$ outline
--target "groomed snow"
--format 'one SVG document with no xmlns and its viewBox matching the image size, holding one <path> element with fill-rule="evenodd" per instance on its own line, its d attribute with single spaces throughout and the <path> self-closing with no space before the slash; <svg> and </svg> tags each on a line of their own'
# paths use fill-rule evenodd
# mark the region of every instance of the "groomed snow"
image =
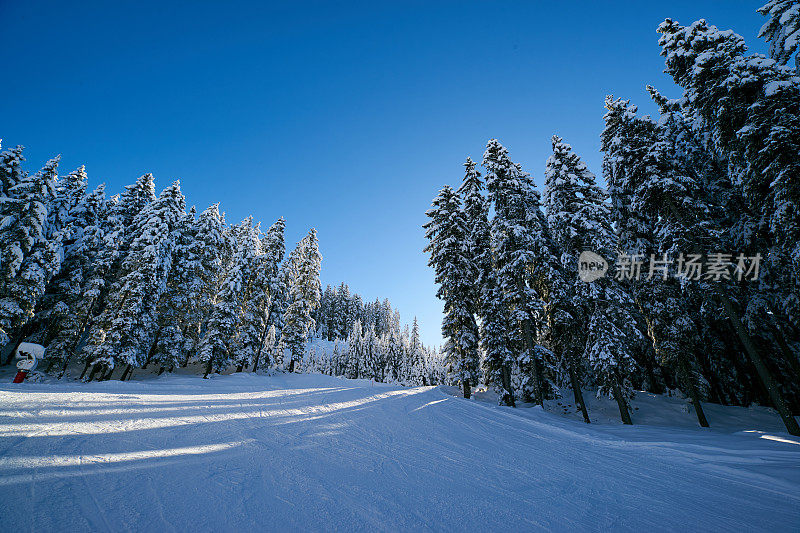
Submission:
<svg viewBox="0 0 800 533">
<path fill-rule="evenodd" d="M 590 424 L 534 408 L 512 410 L 452 396 L 446 388 L 407 388 L 315 375 L 260 376 L 240 374 L 205 380 L 191 376 L 169 376 L 133 382 L 0 384 L 0 529 L 7 531 L 75 531 L 434 530 L 455 531 L 490 530 L 787 531 L 800 529 L 800 440 L 779 431 L 683 428 Z"/>
</svg>

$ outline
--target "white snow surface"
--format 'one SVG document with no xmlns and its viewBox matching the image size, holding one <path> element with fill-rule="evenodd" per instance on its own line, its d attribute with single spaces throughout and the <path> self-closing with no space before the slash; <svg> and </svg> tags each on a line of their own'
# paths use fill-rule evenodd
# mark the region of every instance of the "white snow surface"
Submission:
<svg viewBox="0 0 800 533">
<path fill-rule="evenodd" d="M 471 401 L 456 397 L 448 387 L 409 388 L 315 375 L 255 375 L 243 373 L 204 380 L 195 376 L 164 376 L 128 382 L 49 382 L 0 385 L 0 531 L 466 531 L 479 530 L 796 531 L 800 529 L 800 440 L 781 431 L 779 419 L 768 411 L 715 407 L 707 413 L 715 429 L 640 424 L 626 428 L 613 421 L 594 400 L 596 425 L 537 408 L 514 409 L 492 405 L 484 392 Z M 646 395 L 635 402 L 634 421 L 666 422 L 647 413 L 658 397 Z M 672 410 L 673 416 L 691 421 L 693 414 Z"/>
</svg>

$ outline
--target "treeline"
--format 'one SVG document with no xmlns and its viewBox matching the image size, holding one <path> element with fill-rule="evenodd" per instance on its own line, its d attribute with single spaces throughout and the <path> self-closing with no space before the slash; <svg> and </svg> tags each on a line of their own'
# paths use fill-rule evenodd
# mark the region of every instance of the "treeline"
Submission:
<svg viewBox="0 0 800 533">
<path fill-rule="evenodd" d="M 438 350 L 426 347 L 421 343 L 418 323 L 415 316 L 412 326 L 401 327 L 399 312 L 392 307 L 388 299 L 365 302 L 359 294 L 350 292 L 349 286 L 343 283 L 337 287 L 327 286 L 321 297 L 320 305 L 313 315 L 316 327 L 314 338 L 333 342 L 333 345 L 312 345 L 302 365 L 304 371 L 356 379 L 370 379 L 378 382 L 395 383 L 407 386 L 418 386 L 444 384 L 448 383 L 446 360 Z"/>
<path fill-rule="evenodd" d="M 519 399 L 541 403 L 562 388 L 571 388 L 585 420 L 590 422 L 581 389 L 592 386 L 616 399 L 623 422 L 631 423 L 629 400 L 636 389 L 658 393 L 679 387 L 691 400 L 700 425 L 708 426 L 701 400 L 742 406 L 756 402 L 776 408 L 790 433 L 800 435 L 795 415 L 800 413 L 800 82 L 796 68 L 784 65 L 797 50 L 775 45 L 775 58 L 747 54 L 743 38 L 731 31 L 721 31 L 701 20 L 685 27 L 668 18 L 658 29 L 667 72 L 684 92 L 680 99 L 668 99 L 648 85 L 647 90 L 660 110 L 660 117 L 643 116 L 629 100 L 607 97 L 602 137 L 604 190 L 571 147 L 555 135 L 546 165 L 543 197 L 530 177 L 497 140 L 490 140 L 482 159 L 483 176 L 469 158 L 460 188 L 444 187 L 433 201 L 425 227 L 430 258 L 446 313 L 442 326 L 451 373 L 469 398 L 471 386 L 485 380 L 499 391 L 501 404 L 512 405 Z M 792 3 L 775 0 L 761 10 L 772 17 L 761 34 L 775 40 L 800 19 L 781 15 Z M 589 284 L 578 277 L 578 258 L 583 251 L 596 252 L 611 264 L 608 274 Z"/>
<path fill-rule="evenodd" d="M 400 316 L 399 311 L 393 309 L 388 299 L 381 300 L 377 299 L 373 302 L 364 302 L 359 294 L 351 292 L 347 284 L 343 283 L 337 287 L 327 286 L 321 297 L 320 304 L 314 314 L 317 336 L 332 341 L 336 339 L 347 339 L 358 321 L 363 330 L 374 329 L 376 336 L 382 336 L 392 331 L 399 332 L 400 328 Z"/>
<path fill-rule="evenodd" d="M 0 230 L 0 341 L 5 345 L 3 357 L 8 364 L 16 346 L 24 340 L 45 345 L 47 369 L 63 376 L 70 361 L 84 364 L 82 377 L 107 379 L 120 367 L 121 379 L 129 378 L 134 368 L 155 364 L 164 372 L 192 362 L 202 362 L 206 375 L 235 365 L 239 370 L 268 363 L 283 364 L 283 353 L 289 353 L 289 370 L 301 359 L 320 297 L 319 282 L 320 257 L 316 233 L 313 228 L 285 260 L 284 219 L 279 219 L 265 233 L 250 217 L 236 225 L 227 225 L 216 204 L 197 214 L 194 208 L 188 210 L 177 180 L 156 196 L 152 174 L 145 174 L 119 195 L 108 197 L 103 184 L 87 192 L 87 176 L 83 167 L 63 177 L 57 174 L 59 158 L 52 159 L 38 172 L 30 175 L 22 169 L 22 146 L 0 153 L 0 208 L 2 215 Z"/>
<path fill-rule="evenodd" d="M 0 344 L 4 345 L 1 361 L 9 364 L 20 341 L 45 345 L 45 370 L 63 377 L 70 363 L 83 364 L 81 378 L 88 379 L 130 378 L 134 369 L 152 365 L 163 373 L 198 362 L 203 373 L 281 368 L 291 372 L 305 369 L 307 344 L 312 336 L 341 341 L 343 346 L 391 346 L 391 356 L 377 355 L 378 348 L 369 348 L 384 365 L 370 363 L 371 373 L 357 361 L 338 374 L 408 383 L 440 383 L 436 354 L 419 344 L 418 328 L 401 330 L 399 314 L 387 300 L 365 303 L 344 284 L 321 292 L 319 277 L 321 261 L 316 233 L 313 228 L 287 256 L 284 238 L 285 222 L 280 218 L 265 231 L 251 217 L 230 226 L 216 204 L 199 213 L 187 204 L 177 181 L 156 196 L 153 176 L 147 173 L 118 195 L 107 197 L 104 184 L 88 191 L 88 178 L 83 167 L 63 177 L 57 174 L 59 158 L 51 159 L 38 173 L 30 174 L 23 169 L 23 148 L 0 151 L 0 273 Z"/>
<path fill-rule="evenodd" d="M 316 338 L 333 341 L 333 345 L 313 345 L 303 363 L 304 371 L 352 378 L 369 379 L 386 383 L 395 383 L 408 386 L 422 386 L 448 383 L 447 361 L 438 350 L 425 347 L 421 342 L 416 317 L 411 328 L 406 325 L 401 331 L 399 315 L 386 300 L 363 304 L 357 294 L 351 296 L 345 284 L 336 289 L 329 288 L 324 293 L 319 311 Z M 337 325 L 349 329 L 347 334 L 343 334 Z"/>
</svg>

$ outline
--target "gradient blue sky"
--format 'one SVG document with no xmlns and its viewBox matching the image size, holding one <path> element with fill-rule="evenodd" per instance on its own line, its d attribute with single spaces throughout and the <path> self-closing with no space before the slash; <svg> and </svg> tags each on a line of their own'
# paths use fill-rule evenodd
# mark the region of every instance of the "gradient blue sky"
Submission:
<svg viewBox="0 0 800 533">
<path fill-rule="evenodd" d="M 654 112 L 643 86 L 651 82 L 671 97 L 679 94 L 665 76 L 654 29 L 667 16 L 686 24 L 700 18 L 743 35 L 754 52 L 766 49 L 755 37 L 764 19 L 754 11 L 762 2 L 733 1 L 605 2 L 166 2 L 50 2 L 0 0 L 0 45 L 3 80 L 0 84 L 0 133 L 4 146 L 25 144 L 30 169 L 61 152 L 63 174 L 85 163 L 92 186 L 104 181 L 114 193 L 146 171 L 154 173 L 159 189 L 179 178 L 190 205 L 204 206 L 220 201 L 229 221 L 237 222 L 251 213 L 267 227 L 276 217 L 285 216 L 290 247 L 312 226 L 318 230 L 323 258 L 323 284 L 345 282 L 367 299 L 388 297 L 407 322 L 417 314 L 426 343 L 440 343 L 441 308 L 423 249 L 424 212 L 442 184 L 460 182 L 464 157 L 480 158 L 487 140 L 496 136 L 540 183 L 552 133 L 558 133 L 584 157 L 593 171 L 600 173 L 599 137 L 606 93 L 631 98 L 646 112 Z"/>
</svg>

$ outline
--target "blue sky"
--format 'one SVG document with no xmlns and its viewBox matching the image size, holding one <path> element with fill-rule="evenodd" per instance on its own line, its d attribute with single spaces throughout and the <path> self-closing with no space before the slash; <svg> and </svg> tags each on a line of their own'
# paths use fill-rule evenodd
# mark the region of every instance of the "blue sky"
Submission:
<svg viewBox="0 0 800 533">
<path fill-rule="evenodd" d="M 317 228 L 323 255 L 323 284 L 345 282 L 367 299 L 388 297 L 407 322 L 417 314 L 426 343 L 440 343 L 441 308 L 423 249 L 424 212 L 443 183 L 459 184 L 466 155 L 479 160 L 487 140 L 496 136 L 540 183 L 552 133 L 558 133 L 582 155 L 595 173 L 600 174 L 599 140 L 606 93 L 633 99 L 643 111 L 654 112 L 643 86 L 650 82 L 671 97 L 679 94 L 665 76 L 654 29 L 667 16 L 686 24 L 700 18 L 742 34 L 753 52 L 766 50 L 755 38 L 764 19 L 755 11 L 762 3 L 729 0 L 678 2 L 185 2 L 48 2 L 0 0 L 0 46 L 4 78 L 0 86 L 0 133 L 4 146 L 24 144 L 31 170 L 61 152 L 63 173 L 85 163 L 92 186 L 104 181 L 114 193 L 147 171 L 155 175 L 159 189 L 179 178 L 190 205 L 204 206 L 220 201 L 229 221 L 237 222 L 251 213 L 266 226 L 281 215 L 287 219 L 287 239 L 292 246 L 312 226 Z"/>
</svg>

